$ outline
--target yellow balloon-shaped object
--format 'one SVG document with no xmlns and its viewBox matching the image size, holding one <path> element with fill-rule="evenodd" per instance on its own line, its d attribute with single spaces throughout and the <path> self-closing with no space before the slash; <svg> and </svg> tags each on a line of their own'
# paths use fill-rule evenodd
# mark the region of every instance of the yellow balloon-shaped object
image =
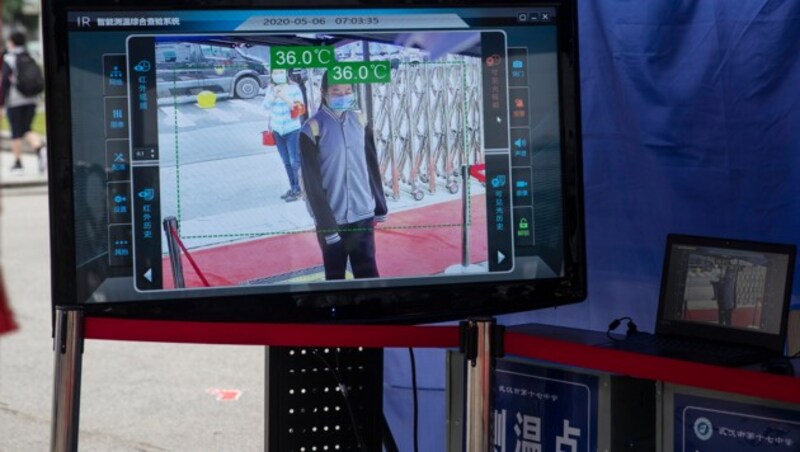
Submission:
<svg viewBox="0 0 800 452">
<path fill-rule="evenodd" d="M 197 98 L 197 103 L 200 108 L 214 108 L 216 104 L 217 96 L 214 92 L 205 90 L 198 93 Z"/>
</svg>

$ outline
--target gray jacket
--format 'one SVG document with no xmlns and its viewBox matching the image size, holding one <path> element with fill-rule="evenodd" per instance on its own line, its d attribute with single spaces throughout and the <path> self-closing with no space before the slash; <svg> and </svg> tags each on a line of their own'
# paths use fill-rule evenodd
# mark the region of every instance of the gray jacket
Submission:
<svg viewBox="0 0 800 452">
<path fill-rule="evenodd" d="M 325 235 L 330 244 L 338 241 L 338 230 L 340 226 L 375 217 L 376 221 L 382 221 L 388 212 L 371 128 L 365 126 L 356 112 L 344 112 L 340 117 L 324 106 L 301 127 L 300 148 L 301 165 L 307 201 L 319 232 Z"/>
</svg>

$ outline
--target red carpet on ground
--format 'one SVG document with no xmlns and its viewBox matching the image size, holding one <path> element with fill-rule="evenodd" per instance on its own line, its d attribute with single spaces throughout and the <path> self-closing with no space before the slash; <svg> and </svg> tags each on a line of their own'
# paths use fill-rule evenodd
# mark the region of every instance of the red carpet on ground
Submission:
<svg viewBox="0 0 800 452">
<path fill-rule="evenodd" d="M 734 309 L 731 316 L 731 322 L 733 326 L 746 327 L 758 327 L 762 315 L 760 305 L 757 307 L 742 307 Z M 687 310 L 685 315 L 686 319 L 691 321 L 714 322 L 718 321 L 718 309 L 693 309 Z"/>
<path fill-rule="evenodd" d="M 461 263 L 461 199 L 446 202 L 390 214 L 387 222 L 380 225 L 376 230 L 376 256 L 381 277 L 397 277 L 441 274 L 448 266 Z M 212 286 L 235 285 L 249 281 L 321 266 L 323 258 L 314 232 L 253 239 L 227 245 L 217 245 L 202 249 L 189 250 L 198 266 Z M 470 231 L 472 264 L 487 261 L 487 246 L 485 200 L 483 195 L 472 196 L 471 203 L 477 207 L 472 209 Z M 186 258 L 182 256 L 185 283 L 187 287 L 203 287 L 202 282 Z M 173 288 L 173 281 L 169 259 L 165 256 L 162 262 L 165 288 Z"/>
</svg>

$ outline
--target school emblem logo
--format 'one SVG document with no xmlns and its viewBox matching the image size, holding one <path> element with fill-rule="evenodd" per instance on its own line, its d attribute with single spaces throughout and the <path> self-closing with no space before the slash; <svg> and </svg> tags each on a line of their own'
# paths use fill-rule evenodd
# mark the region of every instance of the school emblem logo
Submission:
<svg viewBox="0 0 800 452">
<path fill-rule="evenodd" d="M 713 426 L 710 420 L 704 417 L 699 417 L 694 423 L 694 432 L 697 437 L 701 440 L 705 441 L 710 439 L 713 434 Z"/>
</svg>

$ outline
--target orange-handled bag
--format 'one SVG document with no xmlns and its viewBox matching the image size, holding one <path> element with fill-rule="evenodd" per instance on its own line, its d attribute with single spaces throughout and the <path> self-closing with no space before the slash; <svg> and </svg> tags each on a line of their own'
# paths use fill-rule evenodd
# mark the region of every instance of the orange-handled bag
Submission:
<svg viewBox="0 0 800 452">
<path fill-rule="evenodd" d="M 276 144 L 274 135 L 272 131 L 267 130 L 262 132 L 262 144 L 265 146 L 275 146 Z"/>
</svg>

